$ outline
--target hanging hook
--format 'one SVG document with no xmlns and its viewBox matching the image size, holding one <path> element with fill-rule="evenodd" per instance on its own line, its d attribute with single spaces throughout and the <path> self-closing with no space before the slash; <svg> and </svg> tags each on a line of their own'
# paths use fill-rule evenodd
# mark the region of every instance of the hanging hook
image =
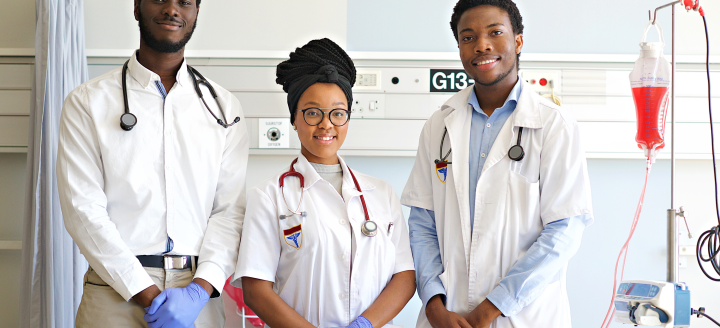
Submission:
<svg viewBox="0 0 720 328">
<path fill-rule="evenodd" d="M 682 3 L 682 0 L 677 0 L 672 2 L 656 8 L 654 12 L 654 18 L 650 11 L 649 12 L 650 20 L 652 20 L 652 24 L 654 25 L 656 24 L 657 16 L 657 11 L 661 9 L 670 6 L 680 3 Z"/>
</svg>

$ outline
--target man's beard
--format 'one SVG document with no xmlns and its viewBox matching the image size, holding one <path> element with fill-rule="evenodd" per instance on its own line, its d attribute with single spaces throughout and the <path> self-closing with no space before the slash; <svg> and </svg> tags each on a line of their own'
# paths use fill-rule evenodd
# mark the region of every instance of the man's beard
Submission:
<svg viewBox="0 0 720 328">
<path fill-rule="evenodd" d="M 167 40 L 159 40 L 155 38 L 144 23 L 142 13 L 139 13 L 138 16 L 141 39 L 152 49 L 158 52 L 165 53 L 175 53 L 183 49 L 186 44 L 190 39 L 196 27 L 197 23 L 197 18 L 190 32 L 186 33 L 184 37 L 178 42 L 174 42 Z"/>
<path fill-rule="evenodd" d="M 512 65 L 508 71 L 504 72 L 501 73 L 500 76 L 493 81 L 489 83 L 483 83 L 479 81 L 474 81 L 477 83 L 483 86 L 487 87 L 495 85 L 501 81 L 509 75 L 513 70 L 513 68 L 517 66 L 517 56 L 515 56 Z"/>
</svg>

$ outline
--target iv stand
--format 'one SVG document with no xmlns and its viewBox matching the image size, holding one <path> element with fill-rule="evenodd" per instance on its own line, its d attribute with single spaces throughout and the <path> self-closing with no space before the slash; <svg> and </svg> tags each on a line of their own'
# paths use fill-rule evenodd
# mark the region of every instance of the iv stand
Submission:
<svg viewBox="0 0 720 328">
<path fill-rule="evenodd" d="M 675 151 L 674 147 L 675 127 L 675 77 L 676 69 L 675 46 L 675 5 L 681 3 L 677 0 L 656 8 L 654 12 L 654 16 L 649 12 L 653 25 L 656 23 L 658 10 L 668 7 L 672 8 L 672 15 L 671 38 L 672 42 L 671 65 L 671 138 L 670 142 L 671 154 L 671 177 L 670 200 L 671 209 L 667 209 L 667 247 L 668 258 L 667 269 L 667 282 L 678 283 L 679 275 L 679 264 L 678 217 L 679 216 L 684 218 L 684 211 L 682 207 L 678 210 L 674 208 L 675 160 Z"/>
</svg>

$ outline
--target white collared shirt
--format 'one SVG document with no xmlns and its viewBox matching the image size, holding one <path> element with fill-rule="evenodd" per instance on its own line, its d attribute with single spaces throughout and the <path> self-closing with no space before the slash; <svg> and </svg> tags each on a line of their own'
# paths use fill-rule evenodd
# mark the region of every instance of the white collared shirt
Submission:
<svg viewBox="0 0 720 328">
<path fill-rule="evenodd" d="M 304 176 L 304 192 L 299 210 L 307 213 L 305 219 L 298 215 L 280 219 L 279 215 L 290 215 L 283 198 L 293 210 L 297 208 L 301 197 L 299 178 L 287 177 L 284 181 L 284 198 L 279 187 L 279 174 L 248 191 L 248 207 L 236 273 L 233 280 L 244 276 L 274 282 L 274 290 L 284 301 L 313 325 L 319 327 L 334 327 L 345 326 L 364 312 L 376 299 L 395 273 L 414 269 L 408 233 L 398 197 L 387 182 L 353 171 L 363 192 L 358 191 L 344 161 L 340 158 L 343 173 L 342 196 L 314 170 L 305 157 L 300 155 L 294 168 Z M 360 198 L 361 193 L 365 198 L 369 216 L 378 226 L 377 236 L 369 237 L 362 234 L 359 227 L 366 221 Z M 233 283 L 240 287 L 240 279 Z"/>
<path fill-rule="evenodd" d="M 71 92 L 65 100 L 60 124 L 57 169 L 59 196 L 66 228 L 95 271 L 126 300 L 154 283 L 134 256 L 139 255 L 157 255 L 165 252 L 167 236 L 173 240 L 174 247 L 171 254 L 200 256 L 195 277 L 206 279 L 220 292 L 227 278 L 234 270 L 245 207 L 245 179 L 249 140 L 244 120 L 226 129 L 219 125 L 204 106 L 195 90 L 184 61 L 176 76 L 177 81 L 164 100 L 153 82 L 161 80 L 159 76 L 141 65 L 134 54 L 128 63 L 127 92 L 130 112 L 137 117 L 137 125 L 130 131 L 121 130 L 119 122 L 124 110 L 120 68 L 85 83 Z M 229 122 L 243 115 L 238 100 L 226 90 L 211 81 Z M 207 104 L 218 117 L 222 117 L 208 89 L 202 86 Z"/>
</svg>

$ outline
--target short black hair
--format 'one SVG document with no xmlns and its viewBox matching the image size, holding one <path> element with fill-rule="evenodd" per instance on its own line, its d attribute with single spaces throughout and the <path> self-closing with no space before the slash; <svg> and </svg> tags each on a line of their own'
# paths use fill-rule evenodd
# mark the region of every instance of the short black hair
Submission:
<svg viewBox="0 0 720 328">
<path fill-rule="evenodd" d="M 510 19 L 512 29 L 514 34 L 523 34 L 523 28 L 522 17 L 515 3 L 510 0 L 459 0 L 453 10 L 450 23 L 454 38 L 458 43 L 458 32 L 457 28 L 461 17 L 464 12 L 477 6 L 488 5 L 498 7 L 507 13 Z M 517 63 L 519 68 L 519 61 L 520 53 L 517 56 Z"/>
<path fill-rule="evenodd" d="M 197 0 L 196 3 L 196 7 L 199 7 L 200 5 L 201 0 Z"/>
</svg>

